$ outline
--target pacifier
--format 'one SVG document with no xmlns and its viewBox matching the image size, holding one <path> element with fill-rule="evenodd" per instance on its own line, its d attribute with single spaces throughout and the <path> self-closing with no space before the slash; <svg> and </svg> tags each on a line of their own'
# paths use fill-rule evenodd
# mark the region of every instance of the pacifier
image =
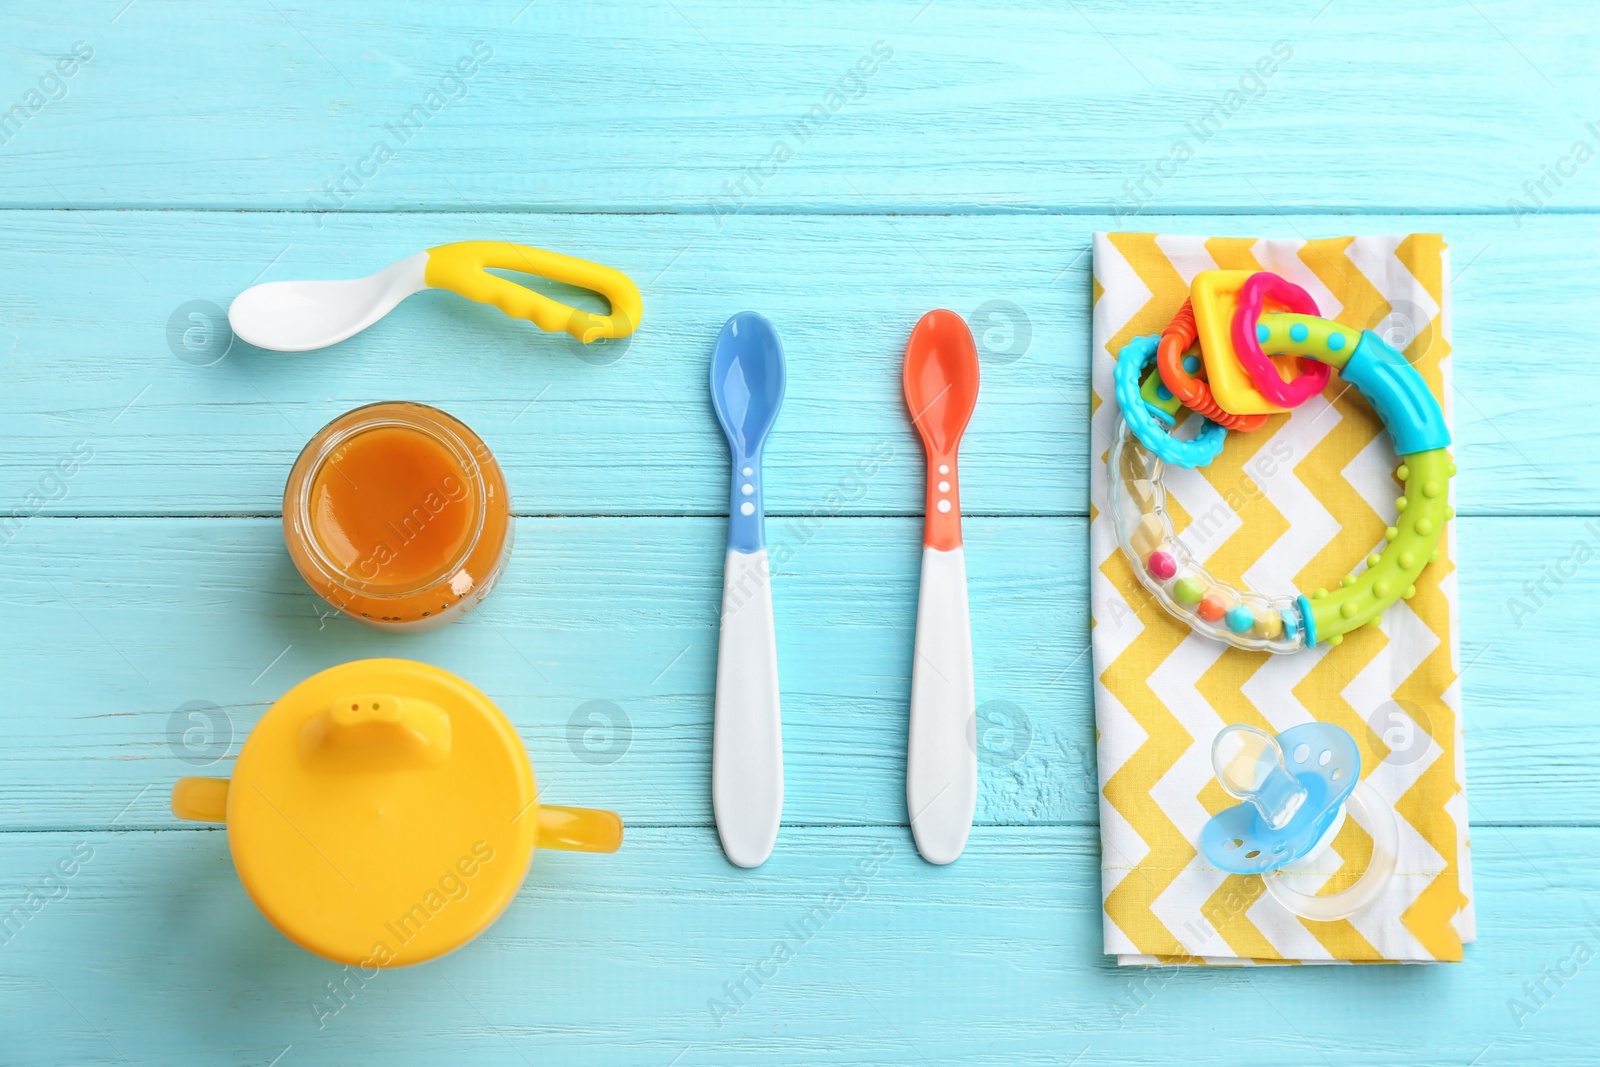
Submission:
<svg viewBox="0 0 1600 1067">
<path fill-rule="evenodd" d="M 1290 912 L 1311 921 L 1336 921 L 1353 915 L 1373 903 L 1393 875 L 1397 860 L 1398 832 L 1392 807 L 1360 779 L 1360 752 L 1351 734 L 1336 725 L 1313 722 L 1288 729 L 1276 737 L 1243 723 L 1225 727 L 1212 742 L 1212 763 L 1224 791 L 1244 802 L 1211 818 L 1201 832 L 1200 850 L 1212 864 L 1234 874 L 1261 874 L 1268 892 Z M 1328 849 L 1342 826 L 1349 809 L 1372 838 L 1372 859 L 1367 869 L 1348 889 L 1328 895 L 1311 895 L 1286 885 L 1284 876 L 1304 872 Z"/>
</svg>

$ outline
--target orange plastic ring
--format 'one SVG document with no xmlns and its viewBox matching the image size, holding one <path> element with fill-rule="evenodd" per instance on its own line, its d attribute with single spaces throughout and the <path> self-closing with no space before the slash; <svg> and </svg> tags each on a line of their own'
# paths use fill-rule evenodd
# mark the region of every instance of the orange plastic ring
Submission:
<svg viewBox="0 0 1600 1067">
<path fill-rule="evenodd" d="M 1181 403 L 1198 414 L 1228 429 L 1249 432 L 1261 429 L 1268 417 L 1267 413 L 1239 415 L 1224 410 L 1215 400 L 1207 383 L 1190 375 L 1183 367 L 1183 355 L 1196 340 L 1197 330 L 1191 300 L 1185 299 L 1175 316 L 1162 333 L 1158 348 L 1157 364 L 1162 381 Z"/>
</svg>

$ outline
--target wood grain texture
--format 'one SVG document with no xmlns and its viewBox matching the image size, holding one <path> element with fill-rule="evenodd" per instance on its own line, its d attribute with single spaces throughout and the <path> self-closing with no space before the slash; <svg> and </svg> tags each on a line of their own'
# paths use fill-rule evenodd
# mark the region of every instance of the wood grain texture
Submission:
<svg viewBox="0 0 1600 1067">
<path fill-rule="evenodd" d="M 768 510 L 788 514 L 920 514 L 921 448 L 907 420 L 899 372 L 910 327 L 929 307 L 948 306 L 974 319 L 986 346 L 981 397 L 963 444 L 963 508 L 970 514 L 1086 514 L 1090 233 L 1112 217 L 738 217 L 720 231 L 709 219 L 671 216 L 367 215 L 326 218 L 290 213 L 86 213 L 25 211 L 0 214 L 0 365 L 7 371 L 0 410 L 10 435 L 0 469 L 0 514 L 276 514 L 292 459 L 320 426 L 353 406 L 384 399 L 423 399 L 451 411 L 483 435 L 506 469 L 514 505 L 521 514 L 715 515 L 724 512 L 726 451 L 709 404 L 706 367 L 717 329 L 732 312 L 756 307 L 778 325 L 789 357 L 788 396 L 768 446 Z M 1532 220 L 1520 231 L 1506 219 L 1437 216 L 1294 220 L 1211 216 L 1136 220 L 1154 231 L 1231 234 L 1443 231 L 1455 247 L 1455 419 L 1462 514 L 1596 514 L 1600 466 L 1580 461 L 1592 438 L 1583 420 L 1548 417 L 1549 388 L 1568 373 L 1573 334 L 1600 296 L 1590 261 L 1600 228 L 1594 217 Z M 628 271 L 644 287 L 646 322 L 621 351 L 586 350 L 444 291 L 415 295 L 375 327 L 330 350 L 296 355 L 204 347 L 204 300 L 217 313 L 258 278 L 357 277 L 426 246 L 471 236 L 519 240 L 597 259 Z M 93 449 L 93 459 L 59 487 L 49 474 L 77 445 Z M 168 337 L 176 313 L 177 333 L 191 329 L 198 356 Z"/>
<path fill-rule="evenodd" d="M 894 830 L 832 827 L 793 831 L 762 869 L 742 872 L 722 860 L 709 829 L 634 828 L 617 856 L 538 853 L 522 892 L 496 926 L 461 951 L 424 967 L 380 973 L 364 984 L 286 941 L 249 904 L 217 831 L 0 834 L 7 908 L 77 846 L 93 855 L 0 949 L 0 1063 L 262 1065 L 283 1053 L 282 1063 L 853 1064 L 1045 1065 L 1072 1062 L 1134 1066 L 1160 1062 L 1237 1067 L 1335 1063 L 1591 1063 L 1593 961 L 1572 973 L 1575 945 L 1600 946 L 1588 900 L 1600 891 L 1600 830 L 1509 828 L 1477 835 L 1480 940 L 1463 966 L 1127 970 L 1088 949 L 1100 940 L 1098 833 L 1091 827 L 979 829 L 958 864 L 934 869 Z M 1571 974 L 1518 1019 L 1509 1003 L 1557 967 Z M 792 946 L 786 963 L 773 963 L 780 940 Z M 341 1007 L 326 984 L 348 982 Z M 743 981 L 742 1006 L 727 990 Z"/>
<path fill-rule="evenodd" d="M 1600 145 L 1595 20 L 1574 5 L 1301 0 L 1249 6 L 1042 0 L 594 3 L 249 0 L 215 10 L 168 0 L 72 0 L 0 14 L 0 667 L 12 698 L 0 713 L 0 1064 L 785 1064 L 1590 1064 L 1599 1034 L 1592 961 L 1600 811 L 1593 641 L 1600 473 L 1586 409 L 1565 410 L 1596 299 L 1600 188 L 1590 162 L 1567 174 L 1577 140 Z M 1458 966 L 1128 971 L 1102 956 L 1087 615 L 1086 499 L 1091 231 L 1099 229 L 1296 237 L 1430 230 L 1452 243 L 1463 676 L 1479 938 Z M 325 666 L 366 655 L 411 655 L 458 671 L 490 692 L 517 724 L 552 801 L 614 805 L 631 827 L 616 857 L 541 854 L 519 899 L 482 940 L 426 968 L 381 974 L 330 1015 L 311 1007 L 343 973 L 278 936 L 245 897 L 220 834 L 173 820 L 165 795 L 180 774 L 226 774 L 249 728 L 288 685 Z M 283 553 L 276 515 L 289 462 L 318 426 L 357 403 L 423 399 L 465 418 L 501 456 L 519 514 L 517 552 L 501 588 L 469 619 L 430 635 L 393 638 L 323 614 Z M 748 307 L 774 319 L 789 351 L 789 394 L 768 453 L 769 538 L 795 553 L 775 583 L 788 776 L 785 825 L 770 863 L 747 873 L 722 860 L 709 809 L 709 752 L 726 456 L 706 398 L 706 361 L 718 325 Z M 900 397 L 899 359 L 912 323 L 936 305 L 973 317 L 985 345 L 983 396 L 962 452 L 983 764 L 977 828 L 960 863 L 934 870 L 915 856 L 904 821 L 904 734 L 917 568 L 921 457 Z M 627 346 L 582 351 L 446 293 L 423 293 L 334 351 L 286 357 L 208 341 L 206 320 L 255 280 L 358 276 L 429 245 L 470 238 L 522 240 L 622 267 L 645 291 L 645 326 Z M 773 975 L 748 977 L 799 924 L 821 924 Z M 480 41 L 479 66 L 452 100 L 427 97 Z M 1280 40 L 1292 52 L 1259 88 L 1228 96 Z M 45 876 L 80 845 L 94 857 L 59 889 Z M 75 46 L 94 54 L 58 83 L 46 78 Z M 32 890 L 61 897 L 4 925 Z"/>
<path fill-rule="evenodd" d="M 248 731 L 277 696 L 310 673 L 357 657 L 399 655 L 435 663 L 471 679 L 502 705 L 527 743 L 550 799 L 613 806 L 635 825 L 710 826 L 708 761 L 724 529 L 714 519 L 521 519 L 515 556 L 504 580 L 478 613 L 437 633 L 392 637 L 333 615 L 291 569 L 276 519 L 36 520 L 11 547 L 0 580 L 0 628 L 10 636 L 2 658 L 21 713 L 0 716 L 0 831 L 108 827 L 173 827 L 166 798 L 173 780 L 186 773 L 226 774 Z M 769 541 L 794 553 L 773 585 L 784 704 L 786 825 L 903 825 L 905 736 L 920 540 L 916 519 L 837 519 L 807 535 L 787 519 L 769 523 Z M 1458 519 L 1471 813 L 1474 824 L 1600 824 L 1600 784 L 1585 770 L 1600 761 L 1600 723 L 1569 711 L 1589 701 L 1594 673 L 1587 644 L 1568 639 L 1587 619 L 1600 575 L 1592 563 L 1558 586 L 1547 578 L 1580 542 L 1600 549 L 1600 533 L 1583 520 Z M 993 518 L 965 523 L 980 721 L 979 824 L 1092 824 L 1096 822 L 1085 522 L 1075 518 Z M 178 714 L 190 700 L 214 703 L 227 718 L 225 755 L 205 719 Z M 1543 580 L 1550 596 L 1530 599 L 1523 583 Z"/>
<path fill-rule="evenodd" d="M 1101 211 L 1139 181 L 1161 210 L 1245 213 L 1452 210 L 1505 212 L 1506 201 L 1583 136 L 1600 88 L 1593 24 L 1558 6 L 1498 0 L 1407 9 L 1377 0 L 1281 0 L 1230 18 L 1188 3 L 926 4 L 926 0 L 839 0 L 803 6 L 705 2 L 639 6 L 622 0 L 526 10 L 526 0 L 465 4 L 349 2 L 335 6 L 262 0 L 205 13 L 180 3 L 144 0 L 117 18 L 117 5 L 77 0 L 10 16 L 15 98 L 79 39 L 94 48 L 94 59 L 4 147 L 0 204 L 300 209 L 387 137 L 396 155 L 351 189 L 350 210 L 492 209 L 646 211 Z M 481 42 L 494 56 L 405 140 L 389 131 Z M 1553 192 L 1559 210 L 1592 210 L 1600 201 L 1591 175 Z M 893 55 L 859 83 L 849 78 L 877 42 Z M 1268 79 L 1256 79 L 1277 41 L 1291 53 Z"/>
</svg>

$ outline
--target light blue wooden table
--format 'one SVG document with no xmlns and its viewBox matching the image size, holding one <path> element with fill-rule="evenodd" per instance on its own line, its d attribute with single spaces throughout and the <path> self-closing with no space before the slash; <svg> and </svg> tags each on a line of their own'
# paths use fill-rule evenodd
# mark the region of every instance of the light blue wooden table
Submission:
<svg viewBox="0 0 1600 1067">
<path fill-rule="evenodd" d="M 0 1062 L 7 1064 L 1140 1064 L 1593 1063 L 1600 1029 L 1600 716 L 1595 715 L 1600 473 L 1588 394 L 1600 230 L 1600 34 L 1584 6 L 1467 0 L 1408 13 L 1379 0 L 1302 0 L 1229 15 L 1222 5 L 875 0 L 805 4 L 261 1 L 214 7 L 153 0 L 4 4 L 0 112 L 0 535 L 0 913 L 48 895 L 0 945 Z M 1086 579 L 1086 474 L 1091 230 L 1111 228 L 1283 236 L 1437 230 L 1454 246 L 1462 650 L 1480 939 L 1459 966 L 1134 973 L 1101 956 Z M 463 952 L 328 999 L 339 970 L 277 935 L 244 896 L 220 833 L 175 822 L 166 795 L 183 773 L 226 774 L 249 728 L 288 685 L 327 665 L 379 653 L 430 660 L 475 680 L 512 716 L 551 798 L 616 807 L 630 827 L 617 857 L 543 853 L 506 917 Z M 472 424 L 502 459 L 520 519 L 510 572 L 479 613 L 438 633 L 394 638 L 327 616 L 286 560 L 277 515 L 287 465 L 318 426 L 351 406 L 388 397 L 431 401 Z M 960 863 L 935 870 L 914 854 L 903 799 L 904 737 L 919 543 L 921 459 L 899 395 L 900 352 L 914 319 L 931 307 L 994 312 L 981 401 L 963 452 L 978 694 L 986 713 L 979 823 Z M 789 398 L 768 449 L 769 537 L 795 553 L 775 585 L 788 763 L 785 825 L 770 863 L 749 873 L 724 862 L 711 824 L 709 758 L 726 457 L 704 390 L 711 339 L 729 313 L 751 308 L 778 324 L 790 357 Z M 256 279 L 357 276 L 431 244 L 470 238 L 522 240 L 624 268 L 644 289 L 647 320 L 630 344 L 590 354 L 443 292 L 416 296 L 370 332 L 322 354 L 270 355 L 206 332 L 207 318 Z M 1277 41 L 1293 56 L 1171 176 L 1145 177 Z M 776 973 L 749 977 L 798 923 L 815 930 Z M 843 878 L 871 856 L 886 857 L 862 890 Z M 1029 336 L 1000 328 L 1016 307 Z"/>
</svg>

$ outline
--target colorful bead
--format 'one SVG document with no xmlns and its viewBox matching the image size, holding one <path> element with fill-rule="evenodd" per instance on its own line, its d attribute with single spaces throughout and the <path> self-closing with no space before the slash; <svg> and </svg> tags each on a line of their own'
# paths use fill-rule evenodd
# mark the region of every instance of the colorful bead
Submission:
<svg viewBox="0 0 1600 1067">
<path fill-rule="evenodd" d="M 1255 621 L 1253 611 L 1249 608 L 1240 604 L 1226 611 L 1226 622 L 1229 629 L 1236 633 L 1244 633 L 1250 630 Z"/>
<path fill-rule="evenodd" d="M 1205 594 L 1205 586 L 1200 579 L 1190 576 L 1179 580 L 1175 585 L 1172 592 L 1174 600 L 1181 605 L 1188 607 L 1199 603 Z"/>
<path fill-rule="evenodd" d="M 1256 635 L 1271 640 L 1275 640 L 1283 633 L 1284 627 L 1282 617 L 1276 612 L 1268 611 L 1255 620 L 1254 631 Z"/>
<path fill-rule="evenodd" d="M 1174 577 L 1177 571 L 1177 563 L 1174 557 L 1167 551 L 1159 550 L 1151 553 L 1147 561 L 1147 568 L 1151 576 L 1161 581 L 1166 581 Z"/>
<path fill-rule="evenodd" d="M 1216 622 L 1222 619 L 1229 609 L 1228 601 L 1221 593 L 1213 591 L 1204 595 L 1199 604 L 1196 611 L 1200 618 L 1208 622 Z"/>
</svg>

